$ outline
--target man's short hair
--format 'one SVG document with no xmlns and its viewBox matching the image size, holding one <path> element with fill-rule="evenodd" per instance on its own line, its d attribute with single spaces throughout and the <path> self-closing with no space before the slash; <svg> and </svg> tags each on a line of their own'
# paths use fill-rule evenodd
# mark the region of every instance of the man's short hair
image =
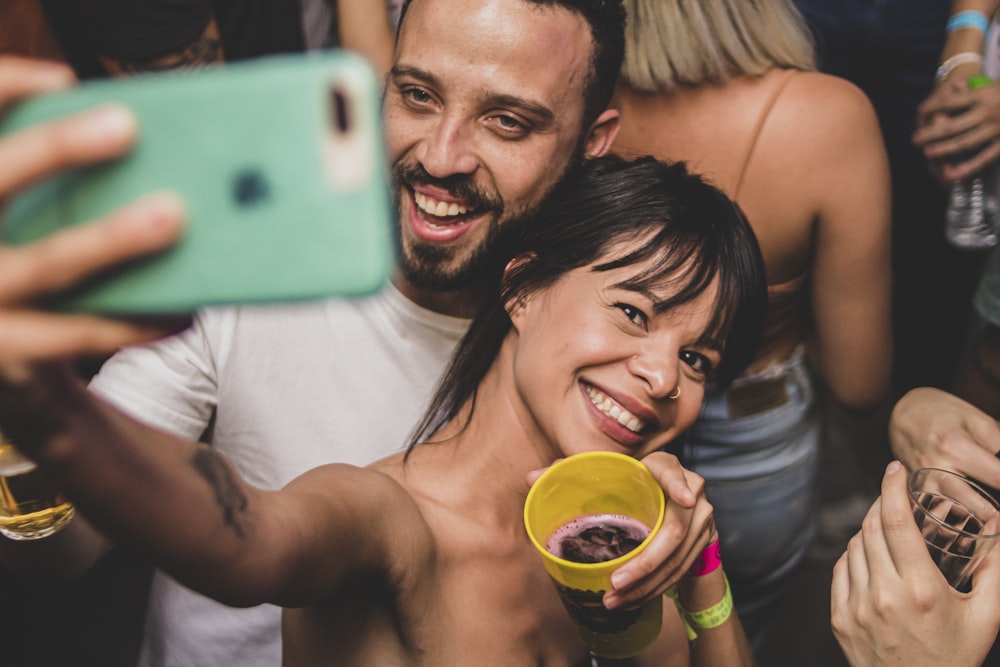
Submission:
<svg viewBox="0 0 1000 667">
<path fill-rule="evenodd" d="M 519 0 L 541 6 L 562 8 L 582 16 L 588 24 L 592 36 L 593 52 L 585 86 L 584 128 L 588 127 L 608 106 L 615 88 L 624 57 L 625 25 L 625 10 L 620 0 Z M 400 30 L 412 0 L 405 0 L 400 15 L 399 28 Z"/>
</svg>

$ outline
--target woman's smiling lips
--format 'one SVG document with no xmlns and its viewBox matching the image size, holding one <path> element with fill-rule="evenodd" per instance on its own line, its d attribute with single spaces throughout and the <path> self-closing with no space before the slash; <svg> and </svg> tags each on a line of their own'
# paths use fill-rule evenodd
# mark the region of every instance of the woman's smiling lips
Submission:
<svg viewBox="0 0 1000 667">
<path fill-rule="evenodd" d="M 601 424 L 612 438 L 627 446 L 634 446 L 644 441 L 651 427 L 656 427 L 658 423 L 656 416 L 649 410 L 626 399 L 612 397 L 605 391 L 591 384 L 581 381 L 580 385 L 583 392 L 596 412 L 601 416 Z M 627 407 L 622 403 L 627 402 L 631 405 Z"/>
</svg>

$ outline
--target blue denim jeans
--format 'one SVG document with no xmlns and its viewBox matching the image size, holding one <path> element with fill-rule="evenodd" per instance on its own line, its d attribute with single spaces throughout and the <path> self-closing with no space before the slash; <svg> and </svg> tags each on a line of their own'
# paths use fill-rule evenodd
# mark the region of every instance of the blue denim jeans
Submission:
<svg viewBox="0 0 1000 667">
<path fill-rule="evenodd" d="M 815 518 L 820 492 L 818 473 L 821 428 L 812 379 L 801 354 L 765 373 L 739 380 L 727 391 L 707 394 L 702 413 L 694 428 L 689 431 L 682 448 L 682 461 L 706 479 L 706 494 L 714 509 L 722 556 L 733 591 L 734 603 L 754 647 L 762 643 L 768 622 L 790 576 L 803 559 L 815 530 Z M 765 393 L 772 395 L 771 406 L 751 414 L 739 404 L 740 396 L 758 397 Z"/>
</svg>

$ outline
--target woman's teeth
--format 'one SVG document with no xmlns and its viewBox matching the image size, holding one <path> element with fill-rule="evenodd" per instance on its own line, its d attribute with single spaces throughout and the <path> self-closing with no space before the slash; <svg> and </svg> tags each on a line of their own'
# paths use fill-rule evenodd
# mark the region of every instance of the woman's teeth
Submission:
<svg viewBox="0 0 1000 667">
<path fill-rule="evenodd" d="M 646 425 L 634 415 L 600 391 L 586 384 L 586 391 L 592 402 L 599 410 L 619 423 L 631 431 L 639 433 Z"/>
</svg>

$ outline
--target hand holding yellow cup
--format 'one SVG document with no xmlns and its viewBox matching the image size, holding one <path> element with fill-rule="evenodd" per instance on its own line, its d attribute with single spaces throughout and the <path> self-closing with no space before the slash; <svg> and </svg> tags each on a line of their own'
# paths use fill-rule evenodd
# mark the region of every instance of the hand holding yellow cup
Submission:
<svg viewBox="0 0 1000 667">
<path fill-rule="evenodd" d="M 639 608 L 610 611 L 603 606 L 602 597 L 611 588 L 610 575 L 645 549 L 662 525 L 666 501 L 661 487 L 643 463 L 627 455 L 610 452 L 588 452 L 561 459 L 544 472 L 533 485 L 526 499 L 524 517 L 527 532 L 586 646 L 597 655 L 612 658 L 624 658 L 638 654 L 656 639 L 661 628 L 662 600 L 656 599 Z"/>
</svg>

